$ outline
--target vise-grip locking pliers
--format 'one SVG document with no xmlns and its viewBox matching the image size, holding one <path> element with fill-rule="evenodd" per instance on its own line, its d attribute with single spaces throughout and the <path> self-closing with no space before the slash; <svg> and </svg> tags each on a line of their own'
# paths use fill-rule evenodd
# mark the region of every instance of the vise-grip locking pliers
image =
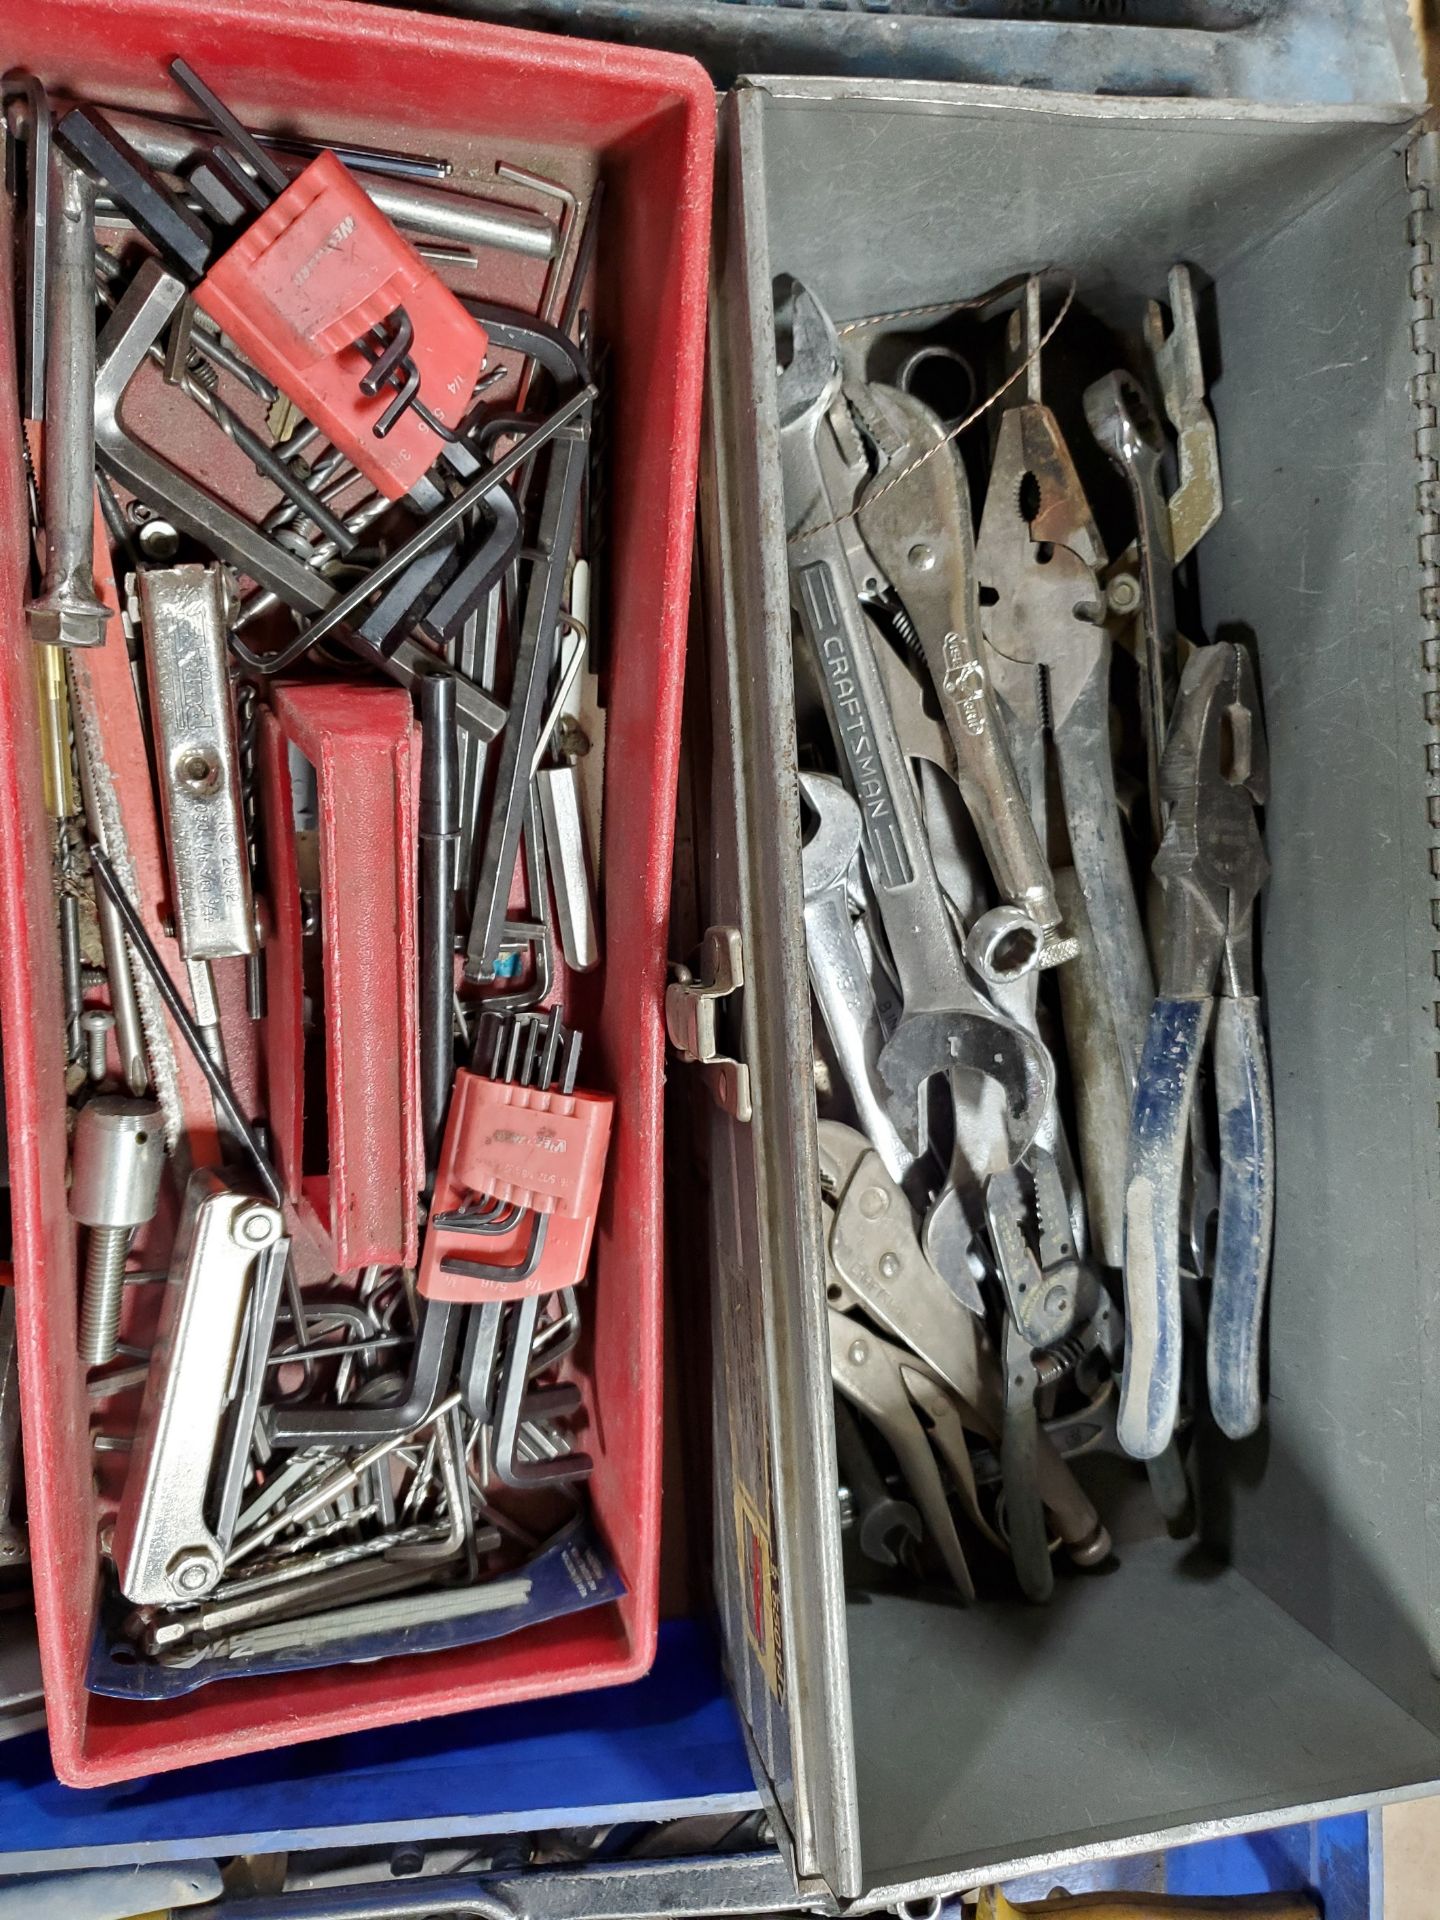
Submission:
<svg viewBox="0 0 1440 1920">
<path fill-rule="evenodd" d="M 796 284 L 789 299 L 789 357 L 779 378 L 782 465 L 789 523 L 792 594 L 815 658 L 846 781 L 861 805 L 865 862 L 901 989 L 904 1010 L 878 1061 L 891 1119 L 911 1152 L 920 1152 L 920 1107 L 925 1084 L 934 1074 L 967 1070 L 998 1082 L 1006 1094 L 1010 1158 L 1023 1154 L 1043 1116 L 1053 1081 L 1050 1057 L 1032 1034 L 997 1013 L 976 991 L 966 973 L 923 826 L 916 790 L 889 711 L 861 594 L 878 595 L 886 585 L 850 514 L 857 490 L 868 477 L 868 462 L 851 427 L 849 449 L 841 445 L 831 413 L 840 397 L 840 367 L 833 328 L 811 295 Z"/>
<path fill-rule="evenodd" d="M 1198 1069 L 1214 1011 L 1214 1066 L 1221 1158 L 1219 1218 L 1207 1343 L 1208 1393 L 1216 1422 L 1233 1439 L 1253 1432 L 1260 1418 L 1259 1345 L 1272 1233 L 1274 1136 L 1270 1081 L 1252 953 L 1253 908 L 1268 871 L 1256 813 L 1266 794 L 1267 753 L 1253 669 L 1246 651 L 1230 643 L 1197 648 L 1185 667 L 1161 769 L 1161 798 L 1169 811 L 1154 871 L 1164 890 L 1160 984 L 1147 1031 L 1132 1113 L 1125 1204 L 1125 1294 L 1129 1341 L 1118 1426 L 1120 1441 L 1132 1456 L 1151 1459 L 1165 1447 L 1175 1424 L 1179 1398 L 1181 1330 L 1179 1267 L 1181 1180 Z"/>
<path fill-rule="evenodd" d="M 1010 1544 L 1019 1583 L 1026 1597 L 1041 1604 L 1050 1598 L 1054 1583 L 1039 1467 L 1042 1432 L 1035 1400 L 1044 1376 L 1037 1355 L 1045 1355 L 1061 1371 L 1089 1343 L 1100 1343 L 1113 1353 L 1118 1347 L 1108 1303 L 1093 1271 L 1080 1258 L 1073 1235 L 1064 1185 L 1053 1155 L 1036 1146 L 1023 1166 L 1007 1168 L 987 1181 L 986 1207 L 1004 1304 L 1002 1349 L 1004 1418 L 1001 1459 Z M 1109 1556 L 1110 1538 L 1098 1524 L 1078 1563 L 1093 1567 Z"/>
<path fill-rule="evenodd" d="M 1071 855 L 1127 1093 L 1133 1090 L 1151 997 L 1150 966 L 1117 804 L 1109 727 L 1110 641 L 1101 620 L 1104 600 L 1095 575 L 1106 559 L 1073 463 L 1052 411 L 1035 395 L 1003 413 L 976 547 L 988 672 L 1005 713 L 1012 751 L 1041 841 L 1046 838 L 1045 733 L 1053 743 Z M 1114 1160 L 1123 1161 L 1123 1141 L 1112 1142 Z"/>
</svg>

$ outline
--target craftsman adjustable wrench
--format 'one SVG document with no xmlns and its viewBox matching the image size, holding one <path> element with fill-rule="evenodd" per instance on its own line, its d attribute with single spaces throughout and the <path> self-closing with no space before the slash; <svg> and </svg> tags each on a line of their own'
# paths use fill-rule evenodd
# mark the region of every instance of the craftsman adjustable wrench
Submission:
<svg viewBox="0 0 1440 1920">
<path fill-rule="evenodd" d="M 782 465 L 789 520 L 792 594 L 814 654 L 845 776 L 862 808 L 865 863 L 901 988 L 904 1013 L 878 1058 L 890 1118 L 911 1152 L 921 1151 L 921 1093 L 932 1074 L 965 1069 L 1001 1083 L 1006 1095 L 1010 1153 L 1017 1159 L 1033 1137 L 1052 1085 L 1053 1067 L 1035 1037 L 1001 1016 L 976 992 L 966 973 L 923 828 L 916 791 L 890 715 L 857 582 L 879 575 L 848 515 L 858 487 L 867 476 L 844 452 L 827 417 L 840 392 L 840 371 L 833 329 L 811 294 L 795 284 L 790 304 L 791 354 L 779 378 Z"/>
</svg>

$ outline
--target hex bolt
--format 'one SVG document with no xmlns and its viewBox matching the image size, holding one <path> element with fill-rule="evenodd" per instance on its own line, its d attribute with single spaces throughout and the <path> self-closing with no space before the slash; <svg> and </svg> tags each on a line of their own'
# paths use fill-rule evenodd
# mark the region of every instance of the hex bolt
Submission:
<svg viewBox="0 0 1440 1920">
<path fill-rule="evenodd" d="M 95 186 L 92 180 L 58 151 L 52 151 L 49 280 L 47 311 L 46 400 L 43 477 L 46 562 L 41 594 L 26 609 L 33 640 L 66 647 L 98 646 L 105 638 L 111 611 L 97 589 L 94 573 L 96 331 L 94 313 Z"/>
<path fill-rule="evenodd" d="M 194 1599 L 210 1591 L 220 1580 L 222 1567 L 214 1555 L 204 1548 L 190 1548 L 177 1553 L 166 1569 L 166 1580 L 178 1597 Z"/>
<path fill-rule="evenodd" d="M 89 1008 L 82 1013 L 80 1023 L 85 1038 L 87 1074 L 91 1082 L 98 1085 L 107 1078 L 107 1045 L 109 1033 L 116 1027 L 115 1015 L 107 1008 Z"/>
<path fill-rule="evenodd" d="M 73 1218 L 90 1229 L 84 1285 L 80 1341 L 81 1358 L 88 1367 L 103 1365 L 114 1357 L 123 1294 L 125 1263 L 132 1232 L 154 1216 L 165 1149 L 162 1110 L 157 1100 L 101 1094 L 79 1110 L 75 1129 L 69 1209 Z"/>
</svg>

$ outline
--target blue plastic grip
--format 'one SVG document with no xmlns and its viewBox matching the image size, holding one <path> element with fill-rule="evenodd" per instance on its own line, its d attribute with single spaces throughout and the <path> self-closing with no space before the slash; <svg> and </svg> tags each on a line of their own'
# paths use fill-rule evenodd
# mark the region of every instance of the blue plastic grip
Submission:
<svg viewBox="0 0 1440 1920">
<path fill-rule="evenodd" d="M 1268 1062 L 1257 998 L 1221 999 L 1216 1018 L 1214 1073 L 1220 1129 L 1221 1168 L 1218 1234 L 1207 1343 L 1208 1393 L 1216 1423 L 1229 1438 L 1240 1439 L 1256 1430 L 1260 1419 L 1260 1341 L 1274 1221 L 1274 1119 Z"/>
<path fill-rule="evenodd" d="M 1178 1407 L 1182 1337 L 1179 1274 L 1180 1203 L 1190 1107 L 1213 1004 L 1211 998 L 1161 999 L 1155 1001 L 1145 1039 L 1131 1116 L 1124 1217 L 1124 1280 L 1127 1350 L 1117 1425 L 1119 1443 L 1132 1458 L 1153 1459 L 1163 1451 L 1172 1436 Z"/>
</svg>

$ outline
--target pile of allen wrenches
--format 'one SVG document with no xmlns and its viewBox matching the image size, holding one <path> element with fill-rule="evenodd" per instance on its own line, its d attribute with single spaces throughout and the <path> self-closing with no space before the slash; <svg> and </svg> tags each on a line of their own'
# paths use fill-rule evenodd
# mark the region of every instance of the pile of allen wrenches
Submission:
<svg viewBox="0 0 1440 1920">
<path fill-rule="evenodd" d="M 581 1035 L 564 1023 L 564 981 L 600 964 L 597 897 L 603 716 L 591 607 L 604 489 L 592 471 L 591 289 L 602 201 L 501 162 L 498 180 L 555 201 L 560 218 L 447 190 L 448 160 L 256 137 L 182 59 L 171 119 L 52 99 L 31 75 L 5 75 L 6 177 L 20 240 L 21 385 L 37 570 L 30 602 L 64 1001 L 72 1212 L 85 1248 L 79 1344 L 94 1407 L 103 1598 L 89 1681 L 96 1691 L 161 1696 L 216 1678 L 462 1643 L 612 1598 L 621 1588 L 585 1509 L 585 1392 L 573 1369 L 612 1104 L 580 1087 Z M 546 263 L 538 314 L 482 298 L 488 263 L 502 252 Z"/>
</svg>

